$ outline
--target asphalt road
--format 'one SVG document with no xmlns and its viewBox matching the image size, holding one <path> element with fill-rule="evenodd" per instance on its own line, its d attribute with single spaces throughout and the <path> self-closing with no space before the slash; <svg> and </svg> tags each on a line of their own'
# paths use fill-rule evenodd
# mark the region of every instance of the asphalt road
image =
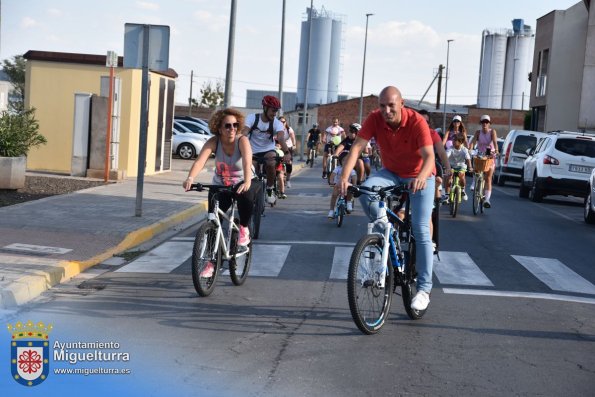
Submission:
<svg viewBox="0 0 595 397">
<path fill-rule="evenodd" d="M 288 199 L 266 210 L 261 236 L 255 245 L 252 273 L 244 286 L 234 287 L 227 276 L 221 277 L 211 297 L 198 298 L 191 281 L 189 254 L 196 225 L 172 237 L 143 247 L 148 253 L 122 266 L 100 266 L 49 292 L 17 313 L 19 318 L 49 318 L 56 326 L 55 340 L 118 341 L 121 351 L 130 351 L 130 362 L 105 364 L 133 368 L 131 376 L 53 376 L 46 381 L 49 395 L 55 390 L 113 390 L 119 394 L 199 396 L 323 396 L 467 395 L 496 396 L 523 395 L 592 395 L 595 385 L 595 290 L 594 252 L 595 228 L 582 222 L 580 199 L 545 199 L 541 205 L 517 198 L 515 186 L 495 187 L 492 209 L 473 217 L 469 201 L 454 220 L 443 207 L 441 211 L 441 260 L 435 262 L 434 289 L 426 316 L 417 322 L 408 319 L 398 295 L 394 297 L 390 318 L 379 335 L 363 336 L 352 322 L 347 302 L 345 268 L 350 249 L 365 230 L 366 221 L 358 203 L 341 228 L 326 219 L 330 189 L 320 177 L 320 168 L 306 169 L 294 178 Z M 453 264 L 462 265 L 465 272 L 451 272 Z"/>
</svg>

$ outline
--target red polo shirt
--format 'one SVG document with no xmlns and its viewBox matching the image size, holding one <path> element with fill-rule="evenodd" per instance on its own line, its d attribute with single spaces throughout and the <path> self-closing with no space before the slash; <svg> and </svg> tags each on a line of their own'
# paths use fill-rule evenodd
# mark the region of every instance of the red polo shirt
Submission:
<svg viewBox="0 0 595 397">
<path fill-rule="evenodd" d="M 379 109 L 371 113 L 366 119 L 358 135 L 368 141 L 374 136 L 380 149 L 383 167 L 403 178 L 412 178 L 417 176 L 421 170 L 423 162 L 419 149 L 424 146 L 432 146 L 432 140 L 429 127 L 424 118 L 415 111 L 407 108 L 401 108 L 401 124 L 395 131 L 387 124 Z"/>
</svg>

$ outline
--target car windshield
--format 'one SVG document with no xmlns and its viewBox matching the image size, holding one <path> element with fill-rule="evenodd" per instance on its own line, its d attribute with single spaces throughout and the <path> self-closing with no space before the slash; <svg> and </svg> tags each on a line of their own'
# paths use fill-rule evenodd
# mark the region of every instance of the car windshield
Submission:
<svg viewBox="0 0 595 397">
<path fill-rule="evenodd" d="M 556 141 L 555 148 L 557 150 L 564 153 L 575 156 L 585 156 L 595 158 L 595 141 L 591 140 L 582 139 L 578 138 L 579 139 L 559 139 Z"/>
<path fill-rule="evenodd" d="M 520 135 L 515 139 L 514 145 L 512 149 L 514 153 L 525 154 L 527 150 L 535 147 L 537 140 L 535 136 L 524 135 Z"/>
</svg>

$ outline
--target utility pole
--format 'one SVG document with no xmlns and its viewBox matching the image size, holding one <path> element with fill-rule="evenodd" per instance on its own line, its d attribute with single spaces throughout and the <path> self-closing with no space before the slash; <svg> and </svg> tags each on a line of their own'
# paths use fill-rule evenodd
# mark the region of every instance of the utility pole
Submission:
<svg viewBox="0 0 595 397">
<path fill-rule="evenodd" d="M 190 85 L 189 103 L 189 111 L 188 115 L 191 116 L 192 116 L 192 111 L 191 113 L 192 105 L 192 96 L 193 74 L 193 70 L 191 70 Z"/>
<path fill-rule="evenodd" d="M 367 42 L 368 28 L 368 24 L 369 16 L 375 15 L 371 13 L 367 13 L 366 16 L 366 20 L 365 41 L 364 48 L 363 65 L 362 72 L 361 89 L 360 93 L 359 114 L 359 120 L 358 122 L 361 126 L 363 114 L 363 94 L 364 84 L 365 70 L 366 58 Z"/>
<path fill-rule="evenodd" d="M 284 55 L 284 48 L 285 26 L 285 18 L 286 4 L 286 0 L 283 0 L 282 13 L 282 21 L 281 40 L 280 63 L 279 82 L 278 97 L 283 106 L 283 99 L 282 101 L 283 91 L 283 77 Z"/>
<path fill-rule="evenodd" d="M 306 83 L 304 100 L 303 111 L 302 126 L 302 130 L 300 152 L 300 161 L 304 161 L 304 152 L 305 140 L 307 129 L 307 121 L 308 99 L 309 77 L 309 73 L 311 57 L 311 42 L 313 19 L 312 21 L 313 7 L 313 0 L 311 2 L 309 13 L 309 28 L 307 60 L 306 75 Z"/>
<path fill-rule="evenodd" d="M 233 72 L 234 45 L 235 35 L 236 6 L 236 0 L 231 0 L 231 4 L 230 23 L 228 43 L 227 65 L 225 86 L 224 99 L 224 109 L 230 106 L 231 99 L 231 95 Z"/>
<path fill-rule="evenodd" d="M 447 39 L 447 57 L 445 83 L 445 98 L 443 106 L 443 125 L 442 130 L 443 134 L 445 133 L 446 129 L 446 114 L 447 96 L 447 92 L 449 73 L 449 51 L 450 43 L 455 40 L 451 39 Z"/>
<path fill-rule="evenodd" d="M 439 67 L 438 87 L 437 93 L 436 106 L 436 110 L 439 110 L 441 101 L 441 93 L 442 81 L 443 75 L 444 65 L 440 64 Z"/>
</svg>

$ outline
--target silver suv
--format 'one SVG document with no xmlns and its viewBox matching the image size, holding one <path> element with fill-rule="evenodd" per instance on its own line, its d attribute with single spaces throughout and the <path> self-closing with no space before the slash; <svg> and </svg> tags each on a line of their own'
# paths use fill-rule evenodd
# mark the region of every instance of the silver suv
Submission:
<svg viewBox="0 0 595 397">
<path fill-rule="evenodd" d="M 519 192 L 519 196 L 523 198 L 529 197 L 532 201 L 539 202 L 545 195 L 571 195 L 585 198 L 588 193 L 588 180 L 592 170 L 595 166 L 595 134 L 561 131 L 554 131 L 541 138 L 534 150 L 528 149 L 528 158 L 524 161 Z"/>
</svg>

